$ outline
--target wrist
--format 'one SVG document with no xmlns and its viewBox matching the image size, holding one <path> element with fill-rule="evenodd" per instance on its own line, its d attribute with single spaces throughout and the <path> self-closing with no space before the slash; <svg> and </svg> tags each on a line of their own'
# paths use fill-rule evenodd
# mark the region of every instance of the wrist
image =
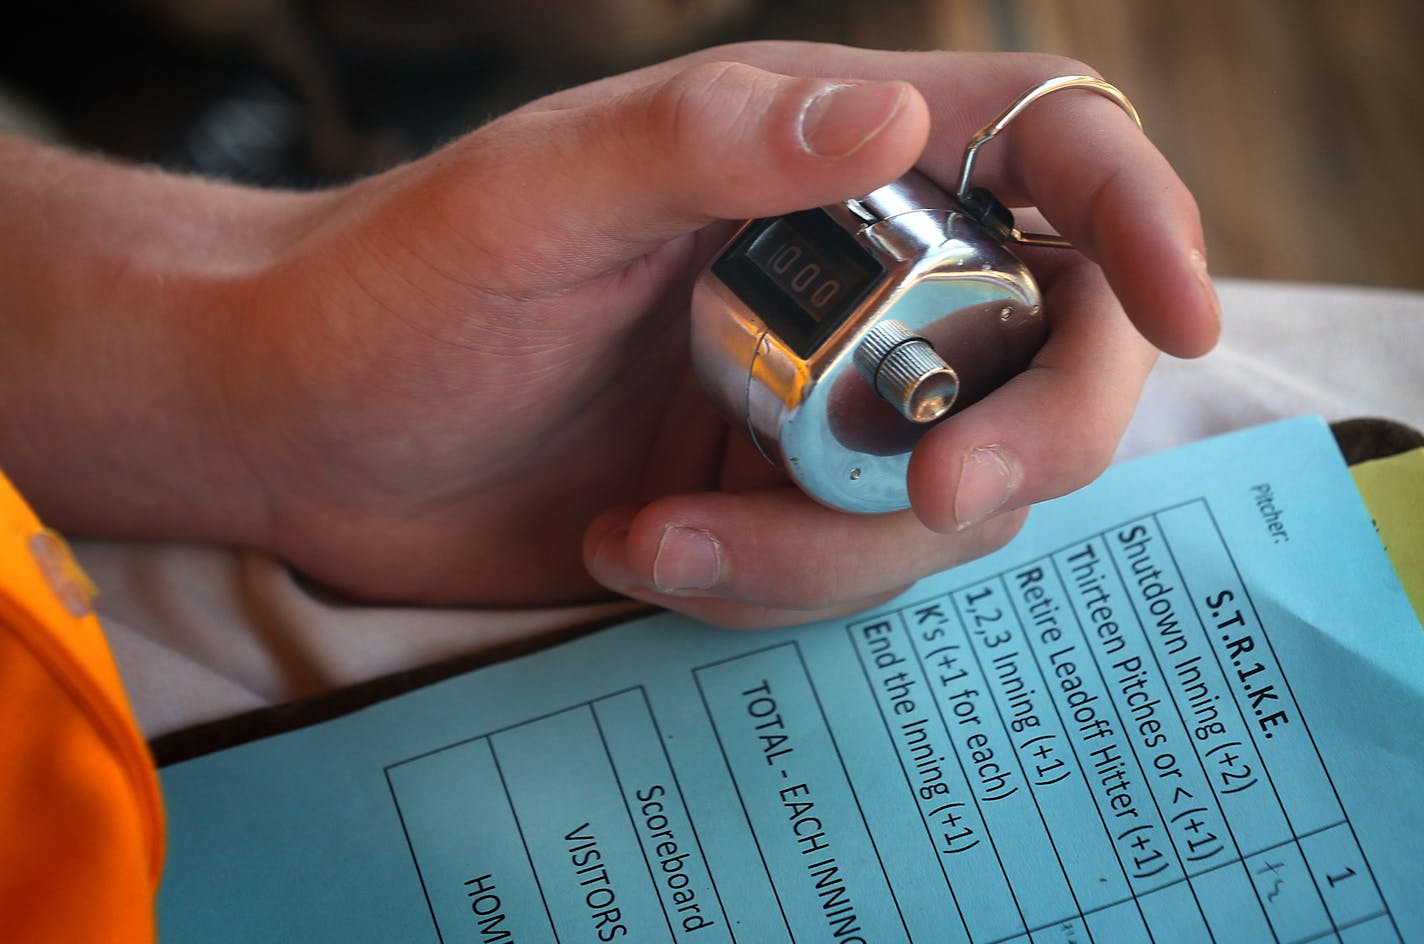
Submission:
<svg viewBox="0 0 1424 944">
<path fill-rule="evenodd" d="M 274 239 L 297 196 L 270 194 L 93 161 L 8 140 L 0 142 L 0 201 L 11 229 L 0 241 L 0 276 L 9 291 L 0 305 L 0 327 L 19 342 L 0 354 L 0 407 L 7 417 L 0 435 L 0 463 L 50 522 L 73 535 L 207 541 L 263 546 L 266 498 L 243 452 L 227 402 L 225 357 L 231 349 L 249 286 L 273 256 Z"/>
</svg>

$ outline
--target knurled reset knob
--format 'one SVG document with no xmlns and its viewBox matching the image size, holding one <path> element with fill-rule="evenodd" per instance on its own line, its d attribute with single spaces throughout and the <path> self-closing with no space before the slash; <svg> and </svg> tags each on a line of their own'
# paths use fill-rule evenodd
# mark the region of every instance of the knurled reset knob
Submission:
<svg viewBox="0 0 1424 944">
<path fill-rule="evenodd" d="M 959 384 L 957 374 L 938 354 L 926 339 L 914 334 L 902 322 L 887 319 L 878 323 L 864 336 L 854 352 L 854 362 L 858 370 L 880 396 L 894 406 L 905 418 L 917 423 L 929 423 L 949 413 L 957 396 Z"/>
</svg>

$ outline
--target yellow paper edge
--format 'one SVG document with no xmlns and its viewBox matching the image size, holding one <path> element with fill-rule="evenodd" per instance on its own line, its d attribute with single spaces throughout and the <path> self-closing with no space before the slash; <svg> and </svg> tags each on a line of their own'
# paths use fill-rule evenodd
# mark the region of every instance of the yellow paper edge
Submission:
<svg viewBox="0 0 1424 944">
<path fill-rule="evenodd" d="M 1391 456 L 1359 463 L 1351 467 L 1356 485 L 1376 525 L 1376 529 L 1417 616 L 1424 622 L 1424 447 Z"/>
</svg>

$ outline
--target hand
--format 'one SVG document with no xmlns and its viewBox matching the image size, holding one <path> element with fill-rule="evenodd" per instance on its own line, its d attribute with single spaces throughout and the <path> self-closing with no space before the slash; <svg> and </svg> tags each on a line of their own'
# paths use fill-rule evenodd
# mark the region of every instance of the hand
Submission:
<svg viewBox="0 0 1424 944">
<path fill-rule="evenodd" d="M 919 577 L 996 548 L 1016 532 L 1025 506 L 1079 487 L 1106 466 L 1158 349 L 1194 356 L 1212 345 L 1218 327 L 1194 202 L 1162 158 L 1114 104 L 1090 94 L 1064 94 L 1034 107 L 980 157 L 976 177 L 1011 205 L 1033 204 L 1083 252 L 1032 255 L 1052 324 L 1050 340 L 1027 373 L 925 436 L 909 468 L 913 511 L 865 518 L 824 509 L 793 488 L 712 411 L 689 372 L 686 304 L 692 277 L 731 230 L 724 221 L 789 212 L 868 192 L 916 165 L 941 182 L 953 181 L 966 137 L 1022 91 L 1052 75 L 1085 71 L 1080 64 L 1045 57 L 890 53 L 775 42 L 714 50 L 554 95 L 501 118 L 423 160 L 339 190 L 263 211 L 269 257 L 203 293 L 213 311 L 211 342 L 224 354 L 209 382 L 262 518 L 244 537 L 317 579 L 365 598 L 523 606 L 591 598 L 606 588 L 727 625 L 770 625 L 847 612 L 888 597 Z"/>
</svg>

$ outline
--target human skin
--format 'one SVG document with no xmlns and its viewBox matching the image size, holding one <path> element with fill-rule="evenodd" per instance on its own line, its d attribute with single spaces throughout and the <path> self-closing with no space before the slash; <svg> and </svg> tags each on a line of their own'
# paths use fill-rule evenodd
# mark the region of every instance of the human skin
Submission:
<svg viewBox="0 0 1424 944">
<path fill-rule="evenodd" d="M 689 372 L 687 305 L 692 278 L 738 220 L 816 206 L 868 192 L 914 166 L 944 183 L 954 180 L 965 139 L 1020 93 L 1048 76 L 1088 71 L 1081 64 L 1045 56 L 876 52 L 809 44 L 765 43 L 715 49 L 552 95 L 502 117 L 416 162 L 319 194 L 262 191 L 124 167 L 0 137 L 0 337 L 0 464 L 50 524 L 73 535 L 226 543 L 275 555 L 313 580 L 361 600 L 491 606 L 551 605 L 623 594 L 730 626 L 771 626 L 852 611 L 888 597 L 915 579 L 999 547 L 1017 531 L 1027 505 L 1077 489 L 1106 467 L 1158 350 L 1194 357 L 1214 344 L 1219 322 L 1194 201 L 1162 156 L 1110 100 L 1068 91 L 1033 107 L 979 157 L 975 177 L 1010 205 L 1033 206 L 1079 250 L 1025 253 L 1044 290 L 1051 338 L 1024 374 L 925 435 L 910 462 L 911 511 L 863 517 L 823 508 L 797 490 L 714 411 Z"/>
</svg>

